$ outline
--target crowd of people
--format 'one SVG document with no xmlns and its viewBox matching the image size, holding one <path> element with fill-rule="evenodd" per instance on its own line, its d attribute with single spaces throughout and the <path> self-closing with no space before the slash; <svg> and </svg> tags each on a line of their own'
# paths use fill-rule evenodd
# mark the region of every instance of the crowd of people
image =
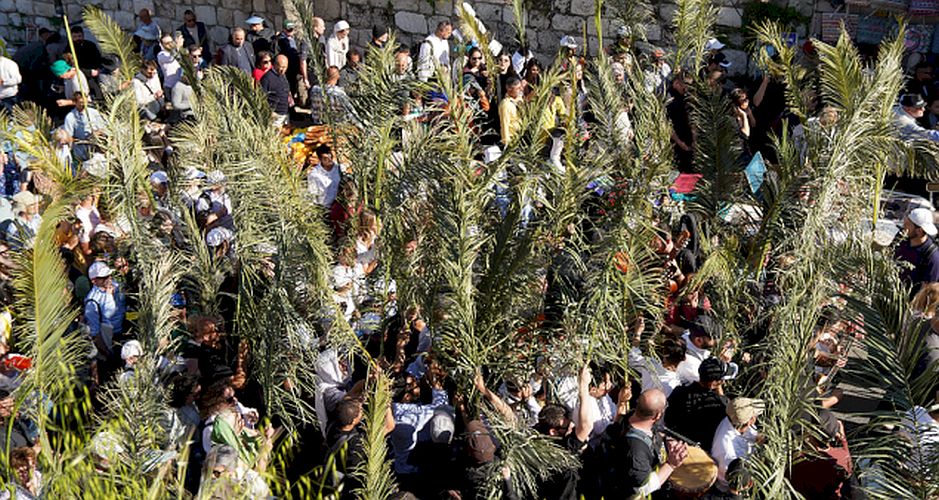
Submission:
<svg viewBox="0 0 939 500">
<path fill-rule="evenodd" d="M 353 171 L 329 144 L 321 144 L 305 164 L 310 213 L 322 212 L 335 258 L 330 277 L 331 297 L 382 371 L 392 378 L 392 399 L 383 425 L 401 498 L 475 498 L 488 488 L 487 472 L 501 451 L 491 424 L 496 418 L 547 436 L 578 459 L 581 467 L 540 476 L 537 498 L 668 498 L 684 494 L 723 499 L 756 495 L 748 460 L 764 440 L 758 424 L 766 403 L 740 392 L 735 382 L 758 372 L 751 348 L 767 334 L 757 323 L 740 342 L 727 342 L 705 286 L 692 279 L 706 257 L 695 216 L 684 214 L 678 227 L 660 226 L 656 252 L 670 277 L 666 312 L 649 330 L 641 319 L 632 326 L 627 375 L 606 364 L 583 360 L 572 374 L 540 370 L 522 375 L 476 373 L 472 386 L 491 409 L 475 413 L 436 355 L 432 319 L 416 306 L 383 303 L 395 286 L 383 272 L 381 213 L 358 202 Z M 8 114 L 17 103 L 33 102 L 44 108 L 56 123 L 49 142 L 63 170 L 103 183 L 101 139 L 109 124 L 100 109 L 106 95 L 131 87 L 146 133 L 150 192 L 141 194 L 137 208 L 156 244 L 168 249 L 205 244 L 215 259 L 237 261 L 237 227 L 226 175 L 189 166 L 171 183 L 172 127 L 200 119 L 193 85 L 216 66 L 230 66 L 247 75 L 268 98 L 274 135 L 298 126 L 362 125 L 354 104 L 360 68 L 392 39 L 388 27 L 373 26 L 368 47 L 352 47 L 348 21 L 308 20 L 317 39 L 308 40 L 291 18 L 275 33 L 259 15 L 231 29 L 228 44 L 215 48 L 204 25 L 190 9 L 175 33 L 165 33 L 144 8 L 132 37 L 143 64 L 131 82 L 119 82 L 114 55 L 102 53 L 80 25 L 68 26 L 68 34 L 43 28 L 35 41 L 0 59 L 0 106 Z M 248 367 L 249 344 L 225 334 L 237 307 L 222 298 L 218 315 L 201 315 L 183 289 L 171 301 L 180 326 L 178 347 L 159 356 L 174 422 L 167 431 L 167 449 L 188 450 L 187 491 L 214 499 L 220 484 L 256 499 L 272 495 L 264 474 L 279 434 L 262 421 L 272 418 Z M 560 53 L 535 55 L 525 47 L 491 54 L 443 20 L 418 45 L 394 47 L 394 79 L 432 82 L 439 77 L 461 83 L 462 101 L 474 111 L 474 137 L 487 152 L 512 147 L 550 60 L 573 77 L 557 86 L 540 123 L 545 162 L 562 170 L 563 129 L 569 118 L 586 137 L 593 123 L 585 74 L 590 64 L 575 36 L 560 39 Z M 663 49 L 638 42 L 629 27 L 620 27 L 609 53 L 613 80 L 626 92 L 626 81 L 641 73 L 643 87 L 665 105 L 678 174 L 695 176 L 696 135 L 691 103 L 692 93 L 710 92 L 727 97 L 743 165 L 776 158 L 772 138 L 804 128 L 787 108 L 784 83 L 767 72 L 755 78 L 730 79 L 722 41 L 709 39 L 702 68 L 671 68 Z M 56 227 L 55 238 L 71 286 L 70 299 L 92 344 L 83 381 L 92 393 L 108 383 L 133 383 L 136 363 L 147 354 L 133 334 L 140 279 L 128 254 L 129 223 L 108 211 L 97 189 L 81 199 Z M 810 346 L 817 399 L 801 420 L 825 433 L 801 432 L 796 438 L 805 442 L 786 477 L 805 498 L 861 498 L 845 429 L 834 413 L 844 393 L 836 387 L 839 370 L 849 364 L 850 346 L 864 334 L 833 306 L 825 315 Z M 318 419 L 303 431 L 300 463 L 310 467 L 331 462 L 336 469 L 327 486 L 345 499 L 361 486 L 356 470 L 365 460 L 365 390 L 371 380 L 361 360 L 325 346 L 316 361 L 317 385 L 308 389 Z M 0 200 L 2 305 L 12 306 L 13 254 L 32 247 L 50 194 L 47 175 L 30 168 L 31 158 L 8 144 L 0 157 L 5 180 Z M 43 493 L 36 422 L 24 412 L 13 413 L 13 394 L 30 365 L 28 359 L 14 352 L 9 309 L 0 320 L 0 420 L 10 432 L 1 449 L 8 455 L 13 498 L 37 498 Z M 910 264 L 902 276 L 916 293 L 911 308 L 929 321 L 923 370 L 934 370 L 938 350 L 939 260 L 933 211 L 917 208 L 904 219 L 905 239 L 896 249 L 897 259 Z M 904 138 L 939 140 L 939 93 L 927 63 L 920 63 L 896 107 L 897 128 Z M 448 97 L 432 92 L 406 95 L 399 111 L 403 122 L 422 123 L 440 118 L 434 103 Z M 939 404 L 911 411 L 910 422 L 939 436 Z M 616 111 L 616 136 L 626 143 L 634 137 L 631 106 Z M 826 127 L 838 118 L 819 102 L 809 126 Z M 191 241 L 181 233 L 187 213 L 194 216 L 202 241 Z M 800 64 L 812 71 L 819 58 L 810 41 L 802 48 Z M 510 468 L 502 469 L 501 495 L 515 499 Z M 237 296 L 239 276 L 228 274 L 219 295 Z M 95 438 L 102 449 L 120 447 L 104 435 Z M 106 470 L 107 452 L 92 454 Z"/>
</svg>

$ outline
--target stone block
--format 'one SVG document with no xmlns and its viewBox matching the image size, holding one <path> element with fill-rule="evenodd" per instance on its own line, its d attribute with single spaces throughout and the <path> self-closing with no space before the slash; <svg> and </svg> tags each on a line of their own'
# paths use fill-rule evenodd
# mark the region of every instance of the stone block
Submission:
<svg viewBox="0 0 939 500">
<path fill-rule="evenodd" d="M 402 12 L 404 11 L 395 13 L 394 21 L 396 26 L 403 32 L 415 34 L 423 34 L 428 33 L 428 23 L 425 16 L 411 12 Z"/>
<path fill-rule="evenodd" d="M 353 5 L 368 5 L 368 0 L 347 0 L 348 4 Z"/>
<path fill-rule="evenodd" d="M 16 4 L 14 0 L 0 0 L 0 12 L 4 12 L 8 13 L 17 11 Z"/>
<path fill-rule="evenodd" d="M 509 24 L 515 24 L 515 15 L 514 11 L 510 6 L 506 6 L 502 12 L 502 21 Z M 526 21 L 527 23 L 527 18 Z"/>
<path fill-rule="evenodd" d="M 22 15 L 32 15 L 35 13 L 34 8 L 35 3 L 31 0 L 16 0 L 16 11 Z"/>
<path fill-rule="evenodd" d="M 528 16 L 527 22 L 527 26 L 538 30 L 542 30 L 547 29 L 550 25 L 550 20 L 545 13 L 538 11 L 529 11 Z"/>
<path fill-rule="evenodd" d="M 235 26 L 233 22 L 232 10 L 228 8 L 223 7 L 219 7 L 216 11 L 217 21 L 218 25 L 226 27 L 231 27 Z"/>
<path fill-rule="evenodd" d="M 10 24 L 9 18 L 7 14 L 2 12 L 0 12 L 0 26 L 9 26 Z"/>
<path fill-rule="evenodd" d="M 586 18 L 587 26 L 587 31 L 588 35 L 597 36 L 597 31 L 595 18 Z M 601 19 L 601 28 L 604 36 L 608 36 L 612 34 L 611 31 L 610 22 L 606 19 Z"/>
<path fill-rule="evenodd" d="M 221 0 L 221 7 L 231 10 L 233 10 L 241 7 L 243 3 L 242 0 Z"/>
<path fill-rule="evenodd" d="M 184 17 L 184 12 L 190 8 L 189 5 L 175 5 L 175 13 L 172 17 L 174 29 L 182 25 Z M 166 15 L 169 16 L 169 14 Z"/>
<path fill-rule="evenodd" d="M 209 37 L 214 47 L 219 47 L 228 43 L 229 35 L 229 31 L 226 27 L 220 26 L 214 26 L 208 29 Z M 203 58 L 208 59 L 214 57 L 214 54 L 203 54 Z"/>
<path fill-rule="evenodd" d="M 575 36 L 578 34 L 582 33 L 582 25 L 584 18 L 560 14 L 553 15 L 551 27 L 561 32 Z"/>
<path fill-rule="evenodd" d="M 664 3 L 658 6 L 658 10 L 659 16 L 662 22 L 670 24 L 673 22 L 675 14 L 678 8 L 677 5 L 669 3 Z"/>
<path fill-rule="evenodd" d="M 662 39 L 662 28 L 657 24 L 650 24 L 645 26 L 647 39 L 651 41 L 658 41 Z"/>
<path fill-rule="evenodd" d="M 434 14 L 442 16 L 455 16 L 455 9 L 454 2 L 450 0 L 436 0 L 434 7 Z"/>
<path fill-rule="evenodd" d="M 554 58 L 558 51 L 560 38 L 563 34 L 555 31 L 547 30 L 539 32 L 537 39 L 538 41 L 539 51 L 542 56 L 548 59 Z"/>
<path fill-rule="evenodd" d="M 136 19 L 133 13 L 121 11 L 112 13 L 112 19 L 122 27 L 126 30 L 133 30 L 135 27 L 135 23 Z"/>
<path fill-rule="evenodd" d="M 553 7 L 552 12 L 569 12 L 570 10 L 572 0 L 553 0 Z"/>
<path fill-rule="evenodd" d="M 493 22 L 502 20 L 502 16 L 503 10 L 508 11 L 510 14 L 512 10 L 510 6 L 504 6 L 488 4 L 478 4 L 475 8 L 477 15 L 477 17 L 487 25 Z"/>
<path fill-rule="evenodd" d="M 251 5 L 252 5 L 253 14 L 257 14 L 259 15 L 267 10 L 266 5 L 267 2 L 264 0 L 253 0 Z"/>
<path fill-rule="evenodd" d="M 193 10 L 196 15 L 198 21 L 204 22 L 207 26 L 212 26 L 218 24 L 217 20 L 216 9 L 213 5 L 196 5 Z M 180 21 L 182 21 L 183 17 L 179 17 Z"/>
<path fill-rule="evenodd" d="M 232 12 L 232 26 L 239 26 L 243 27 L 247 29 L 247 27 L 244 22 L 250 15 L 240 10 L 236 10 Z"/>
<path fill-rule="evenodd" d="M 342 15 L 341 5 L 340 2 L 326 1 L 328 2 L 317 2 L 318 8 L 314 11 L 315 15 L 322 18 L 328 22 L 338 20 Z"/>
<path fill-rule="evenodd" d="M 37 16 L 48 17 L 58 17 L 55 6 L 54 4 L 45 2 L 34 2 L 34 12 Z"/>
<path fill-rule="evenodd" d="M 82 6 L 75 4 L 67 4 L 66 7 L 66 12 L 70 20 L 75 19 L 81 19 L 82 13 Z"/>
<path fill-rule="evenodd" d="M 116 0 L 103 0 L 101 3 L 102 9 L 106 11 L 110 11 L 118 8 L 118 1 Z"/>
<path fill-rule="evenodd" d="M 717 25 L 735 28 L 740 28 L 742 24 L 741 12 L 738 9 L 730 7 L 721 7 L 719 10 L 717 20 Z"/>
<path fill-rule="evenodd" d="M 16 27 L 22 27 L 23 23 L 22 16 L 18 13 L 14 12 L 9 14 L 9 25 Z M 15 30 L 18 31 L 20 30 Z"/>
<path fill-rule="evenodd" d="M 435 14 L 434 8 L 429 1 L 423 0 L 419 0 L 417 4 L 417 11 L 421 14 L 429 16 Z M 397 4 L 395 7 L 397 8 Z"/>
<path fill-rule="evenodd" d="M 134 14 L 139 13 L 142 9 L 146 8 L 150 10 L 153 15 L 157 14 L 155 7 L 154 2 L 147 0 L 133 0 L 132 5 L 132 10 Z"/>
<path fill-rule="evenodd" d="M 731 65 L 728 71 L 729 76 L 738 76 L 746 73 L 749 59 L 748 54 L 743 51 L 729 48 L 722 51 Z"/>
<path fill-rule="evenodd" d="M 569 12 L 576 15 L 591 16 L 595 14 L 595 0 L 571 0 Z"/>
</svg>

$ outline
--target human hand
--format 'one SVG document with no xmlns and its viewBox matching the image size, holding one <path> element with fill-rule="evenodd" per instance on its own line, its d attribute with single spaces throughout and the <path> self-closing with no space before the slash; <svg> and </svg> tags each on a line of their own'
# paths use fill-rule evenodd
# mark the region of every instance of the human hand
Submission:
<svg viewBox="0 0 939 500">
<path fill-rule="evenodd" d="M 65 107 L 70 105 L 72 101 L 65 99 L 60 99 L 56 100 L 56 105 L 60 107 Z"/>
<path fill-rule="evenodd" d="M 592 375 L 589 363 L 585 363 L 580 372 L 579 377 L 579 386 L 581 390 L 585 391 L 589 390 L 589 384 Z"/>
<path fill-rule="evenodd" d="M 533 393 L 532 387 L 529 383 L 525 383 L 520 390 L 519 396 L 521 400 L 527 400 L 532 397 Z"/>
<path fill-rule="evenodd" d="M 666 441 L 667 455 L 667 463 L 674 468 L 679 467 L 688 456 L 687 445 L 683 442 L 670 439 Z"/>
<path fill-rule="evenodd" d="M 481 372 L 481 368 L 477 367 L 475 373 L 473 381 L 475 388 L 482 393 L 486 393 L 487 389 L 484 379 Z"/>
</svg>

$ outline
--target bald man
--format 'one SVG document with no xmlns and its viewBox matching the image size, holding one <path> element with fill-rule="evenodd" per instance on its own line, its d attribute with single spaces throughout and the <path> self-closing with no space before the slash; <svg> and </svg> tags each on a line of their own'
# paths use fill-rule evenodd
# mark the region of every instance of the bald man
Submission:
<svg viewBox="0 0 939 500">
<path fill-rule="evenodd" d="M 283 127 L 288 122 L 291 95 L 290 92 L 290 86 L 286 76 L 289 62 L 287 56 L 280 54 L 275 59 L 273 69 L 264 74 L 260 81 L 260 86 L 267 94 L 269 104 L 271 108 L 273 124 L 277 127 Z"/>
<path fill-rule="evenodd" d="M 606 439 L 616 442 L 609 448 L 611 455 L 606 457 L 607 470 L 599 471 L 603 493 L 606 498 L 625 498 L 644 497 L 659 489 L 687 456 L 687 446 L 683 443 L 671 440 L 664 441 L 660 433 L 655 430 L 656 424 L 663 418 L 666 406 L 666 396 L 660 389 L 649 389 L 639 396 L 635 410 L 627 418 L 608 427 Z M 659 463 L 663 447 L 667 452 L 667 460 L 663 463 Z"/>
</svg>

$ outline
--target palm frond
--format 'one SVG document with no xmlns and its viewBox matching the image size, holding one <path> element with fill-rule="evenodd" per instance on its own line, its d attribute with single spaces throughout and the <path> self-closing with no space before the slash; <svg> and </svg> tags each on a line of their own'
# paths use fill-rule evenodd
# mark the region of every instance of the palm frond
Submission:
<svg viewBox="0 0 939 500">
<path fill-rule="evenodd" d="M 115 55 L 120 63 L 118 70 L 121 81 L 128 82 L 132 80 L 140 65 L 140 56 L 133 49 L 134 45 L 129 35 L 101 9 L 93 5 L 87 5 L 82 12 L 84 21 L 95 36 L 103 52 Z"/>
</svg>

